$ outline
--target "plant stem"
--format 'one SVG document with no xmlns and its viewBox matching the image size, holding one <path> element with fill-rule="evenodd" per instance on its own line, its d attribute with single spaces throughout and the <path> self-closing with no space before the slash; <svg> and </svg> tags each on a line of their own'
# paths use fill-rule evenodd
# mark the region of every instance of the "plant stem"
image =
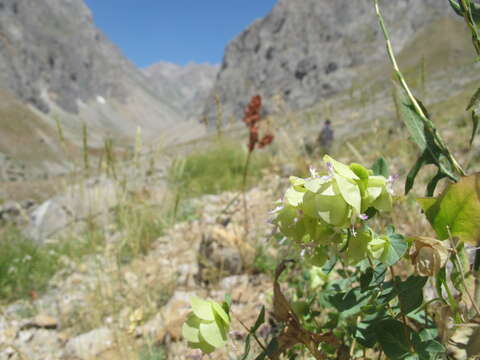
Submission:
<svg viewBox="0 0 480 360">
<path fill-rule="evenodd" d="M 414 352 L 413 346 L 410 339 L 408 332 L 408 327 L 405 314 L 403 310 L 403 305 L 401 300 L 400 297 L 399 289 L 397 285 L 394 271 L 393 266 L 389 267 L 391 274 L 393 283 L 396 290 L 399 295 L 398 295 L 398 299 L 400 308 L 400 313 L 402 318 L 404 333 L 405 338 L 406 338 L 411 352 Z"/>
<path fill-rule="evenodd" d="M 453 156 L 445 143 L 431 121 L 426 115 L 410 89 L 399 67 L 394 53 L 392 44 L 382 15 L 378 4 L 378 0 L 374 0 L 375 10 L 386 42 L 387 52 L 392 64 L 395 73 L 402 87 L 405 91 L 409 99 L 413 105 L 417 114 L 419 115 L 425 127 L 429 129 L 437 141 L 438 145 L 451 164 L 458 174 L 465 176 L 466 174 L 455 158 Z"/>
<path fill-rule="evenodd" d="M 475 280 L 475 292 L 474 299 L 477 304 L 480 302 L 480 248 L 476 250 L 475 258 L 475 262 L 473 268 L 473 272 Z"/>
<path fill-rule="evenodd" d="M 256 333 L 249 330 L 247 326 L 238 318 L 236 318 L 236 319 L 248 333 L 252 335 L 257 343 L 262 349 L 264 351 L 266 351 L 266 347 L 262 344 L 256 335 Z"/>
<path fill-rule="evenodd" d="M 479 281 L 478 272 L 478 268 L 476 271 L 475 268 L 477 262 L 478 250 L 476 250 L 476 254 L 474 268 L 475 280 L 475 299 L 472 295 L 468 288 L 466 283 L 466 279 L 464 271 L 461 260 L 458 254 L 456 243 L 451 235 L 450 228 L 447 226 L 448 235 L 453 248 L 453 252 L 455 256 L 461 276 L 464 289 L 471 303 L 477 314 L 480 316 L 480 309 L 477 304 L 478 286 Z"/>
<path fill-rule="evenodd" d="M 245 240 L 248 236 L 249 231 L 248 216 L 247 206 L 246 191 L 247 179 L 251 156 L 253 151 L 249 151 L 247 157 L 246 162 L 244 168 L 242 183 L 243 206 L 244 215 L 245 219 L 245 236 L 244 234 Z"/>
</svg>

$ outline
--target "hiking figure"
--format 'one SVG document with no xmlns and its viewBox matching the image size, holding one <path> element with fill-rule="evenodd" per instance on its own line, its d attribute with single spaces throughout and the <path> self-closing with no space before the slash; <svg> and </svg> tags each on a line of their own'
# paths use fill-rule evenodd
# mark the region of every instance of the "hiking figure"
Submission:
<svg viewBox="0 0 480 360">
<path fill-rule="evenodd" d="M 325 154 L 329 152 L 334 139 L 334 132 L 331 126 L 331 122 L 328 118 L 325 122 L 323 127 L 317 139 L 317 143 L 319 144 Z"/>
</svg>

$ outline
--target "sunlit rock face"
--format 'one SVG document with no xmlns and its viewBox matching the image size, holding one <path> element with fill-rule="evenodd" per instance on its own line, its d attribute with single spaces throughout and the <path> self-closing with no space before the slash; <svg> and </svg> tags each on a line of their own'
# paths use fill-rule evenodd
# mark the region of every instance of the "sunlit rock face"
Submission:
<svg viewBox="0 0 480 360">
<path fill-rule="evenodd" d="M 264 18 L 257 20 L 238 36 L 228 44 L 217 80 L 211 96 L 221 96 L 225 115 L 234 114 L 239 118 L 245 105 L 253 94 L 260 93 L 266 101 L 266 107 L 271 109 L 271 97 L 278 96 L 292 109 L 304 108 L 351 86 L 353 80 L 362 67 L 385 57 L 385 49 L 381 33 L 371 0 L 279 0 L 271 12 Z M 446 15 L 454 17 L 447 1 L 429 0 L 385 0 L 380 2 L 397 51 L 406 46 L 415 34 L 427 24 Z M 204 113 L 212 117 L 216 114 L 212 101 L 208 101 Z"/>
</svg>

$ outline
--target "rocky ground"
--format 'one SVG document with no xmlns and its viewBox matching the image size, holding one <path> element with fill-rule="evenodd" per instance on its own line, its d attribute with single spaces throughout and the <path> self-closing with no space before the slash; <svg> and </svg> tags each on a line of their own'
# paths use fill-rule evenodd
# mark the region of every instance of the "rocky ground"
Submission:
<svg viewBox="0 0 480 360">
<path fill-rule="evenodd" d="M 170 359 L 197 359 L 200 354 L 188 350 L 181 338 L 181 326 L 189 307 L 189 298 L 194 295 L 222 301 L 227 293 L 233 298 L 232 315 L 250 327 L 263 305 L 268 303 L 272 288 L 271 278 L 255 270 L 254 264 L 257 247 L 267 242 L 272 229 L 267 217 L 281 180 L 277 177 L 273 177 L 247 193 L 248 209 L 248 234 L 245 233 L 242 198 L 236 193 L 226 193 L 219 195 L 208 195 L 191 201 L 193 208 L 197 209 L 194 219 L 176 224 L 154 242 L 147 254 L 135 258 L 127 263 L 118 262 L 117 250 L 128 236 L 112 220 L 109 210 L 120 197 L 115 184 L 106 180 L 89 181 L 80 193 L 78 185 L 39 206 L 30 214 L 32 222 L 27 229 L 40 242 L 53 241 L 69 228 L 70 221 L 91 211 L 99 213 L 107 236 L 102 250 L 77 261 L 65 257 L 63 269 L 51 279 L 46 293 L 39 295 L 33 292 L 30 299 L 18 301 L 0 308 L 0 360 L 26 359 L 37 360 L 60 359 L 138 359 L 142 348 L 159 349 Z M 226 350 L 215 355 L 215 358 L 228 358 L 242 351 L 244 331 L 238 321 L 234 321 L 231 340 Z M 149 201 L 159 201 L 163 186 L 149 187 Z M 15 206 L 4 206 L 3 216 L 14 216 Z M 158 359 L 148 354 L 144 359 Z M 80 226 L 75 231 L 83 231 Z"/>
</svg>

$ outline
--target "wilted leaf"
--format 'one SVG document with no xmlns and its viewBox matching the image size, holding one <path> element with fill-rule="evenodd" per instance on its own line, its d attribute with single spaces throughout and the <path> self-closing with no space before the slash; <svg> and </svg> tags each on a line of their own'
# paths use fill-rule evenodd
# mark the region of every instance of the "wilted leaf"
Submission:
<svg viewBox="0 0 480 360">
<path fill-rule="evenodd" d="M 274 351 L 268 356 L 272 359 L 278 359 L 283 352 L 298 344 L 304 344 L 316 359 L 324 359 L 324 355 L 317 349 L 321 343 L 328 343 L 335 346 L 338 345 L 335 339 L 331 333 L 320 334 L 312 333 L 302 328 L 298 318 L 287 300 L 281 290 L 278 280 L 281 274 L 285 270 L 286 264 L 293 261 L 291 260 L 288 261 L 284 261 L 276 268 L 274 283 L 273 314 L 274 319 L 284 324 L 283 330 L 277 338 L 278 345 Z"/>
<path fill-rule="evenodd" d="M 449 253 L 443 242 L 438 240 L 426 237 L 417 237 L 412 239 L 414 245 L 411 252 L 412 262 L 417 273 L 422 276 L 434 276 L 446 263 L 448 259 Z"/>
<path fill-rule="evenodd" d="M 436 201 L 420 199 L 419 202 L 423 209 L 430 223 L 435 230 L 439 239 L 444 240 L 449 237 L 448 228 L 452 236 L 476 246 L 480 241 L 480 174 L 476 174 L 470 176 L 461 178 L 457 183 L 449 185 L 437 199 Z"/>
</svg>

